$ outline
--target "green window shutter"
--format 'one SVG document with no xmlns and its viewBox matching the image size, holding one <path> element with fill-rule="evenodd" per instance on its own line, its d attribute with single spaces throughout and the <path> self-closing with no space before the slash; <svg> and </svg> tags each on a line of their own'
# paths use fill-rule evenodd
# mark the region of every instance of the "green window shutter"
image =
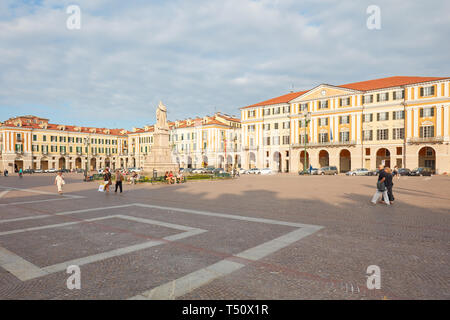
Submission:
<svg viewBox="0 0 450 320">
<path fill-rule="evenodd" d="M 423 117 L 423 108 L 421 108 L 420 111 L 420 117 Z"/>
<path fill-rule="evenodd" d="M 424 89 L 422 86 L 420 89 L 420 95 L 422 98 L 424 93 Z"/>
<path fill-rule="evenodd" d="M 377 121 L 379 121 L 380 117 L 380 113 L 377 113 Z"/>
<path fill-rule="evenodd" d="M 435 86 L 434 85 L 430 88 L 432 88 L 431 91 L 431 95 L 434 95 L 435 93 Z"/>
<path fill-rule="evenodd" d="M 431 110 L 431 117 L 434 117 L 434 107 L 432 107 Z M 433 88 L 434 88 L 434 87 L 433 86 Z"/>
<path fill-rule="evenodd" d="M 381 101 L 380 100 L 380 94 L 377 94 L 377 102 Z"/>
<path fill-rule="evenodd" d="M 386 112 L 386 120 L 389 120 L 389 112 Z"/>
</svg>

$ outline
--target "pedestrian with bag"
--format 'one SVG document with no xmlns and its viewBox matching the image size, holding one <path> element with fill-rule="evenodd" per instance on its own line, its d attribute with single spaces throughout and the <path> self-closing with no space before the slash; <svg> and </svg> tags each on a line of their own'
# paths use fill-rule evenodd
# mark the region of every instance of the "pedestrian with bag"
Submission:
<svg viewBox="0 0 450 320">
<path fill-rule="evenodd" d="M 394 199 L 393 192 L 393 181 L 394 175 L 390 168 L 389 167 L 385 167 L 384 171 L 386 172 L 386 176 L 385 183 L 390 204 L 393 204 Z"/>
<path fill-rule="evenodd" d="M 117 193 L 118 188 L 120 188 L 120 193 L 122 193 L 122 183 L 124 179 L 124 178 L 120 170 L 117 170 L 116 173 L 115 189 L 115 193 Z"/>
<path fill-rule="evenodd" d="M 108 168 L 106 168 L 105 171 L 104 175 L 105 191 L 108 192 L 109 192 L 109 187 L 112 183 L 112 177 L 111 173 L 110 173 Z"/>
<path fill-rule="evenodd" d="M 377 184 L 377 189 L 371 201 L 375 206 L 381 195 L 382 195 L 384 199 L 384 201 L 386 205 L 390 205 L 389 199 L 385 182 L 387 174 L 384 169 L 384 165 L 380 164 L 379 167 L 379 172 Z"/>
</svg>

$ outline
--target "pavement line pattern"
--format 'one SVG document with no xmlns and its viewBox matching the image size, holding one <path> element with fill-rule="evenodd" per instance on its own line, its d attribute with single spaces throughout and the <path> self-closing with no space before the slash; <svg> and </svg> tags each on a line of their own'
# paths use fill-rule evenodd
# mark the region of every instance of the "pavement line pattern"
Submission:
<svg viewBox="0 0 450 320">
<path fill-rule="evenodd" d="M 41 268 L 35 265 L 12 252 L 0 246 L 0 267 L 2 267 L 22 281 L 30 280 L 50 274 L 66 270 L 68 266 L 75 265 L 79 266 L 130 253 L 166 243 L 168 241 L 175 241 L 203 233 L 208 231 L 206 230 L 159 221 L 123 215 L 110 215 L 101 217 L 71 222 L 42 226 L 30 228 L 13 230 L 0 233 L 0 236 L 5 235 L 61 227 L 88 222 L 96 221 L 114 218 L 119 218 L 136 222 L 145 223 L 153 225 L 157 225 L 182 231 L 181 233 L 165 237 L 160 240 L 153 240 L 142 243 L 97 254 L 64 262 Z M 84 210 L 76 210 L 79 212 Z M 90 209 L 85 209 L 91 211 Z"/>
<path fill-rule="evenodd" d="M 1 198 L 7 194 L 10 190 L 4 190 L 6 191 L 2 191 L 0 194 L 0 198 Z"/>
<path fill-rule="evenodd" d="M 224 218 L 287 226 L 297 227 L 297 229 L 284 235 L 249 249 L 213 264 L 155 288 L 150 289 L 128 299 L 131 300 L 166 300 L 175 299 L 184 295 L 214 280 L 229 274 L 244 267 L 246 264 L 228 260 L 231 258 L 236 257 L 254 261 L 259 260 L 323 228 L 323 226 L 294 223 L 269 219 L 257 218 L 194 210 L 142 204 L 135 204 L 138 206 L 195 214 Z"/>
<path fill-rule="evenodd" d="M 39 190 L 29 189 L 17 188 L 2 186 L 0 186 L 0 188 L 7 189 L 1 193 L 0 194 L 0 198 L 1 198 L 8 192 L 15 190 L 15 191 L 19 191 L 38 194 L 47 195 L 51 195 L 58 196 L 58 198 L 52 199 L 33 200 L 27 201 L 21 201 L 9 203 L 1 203 L 0 206 L 19 205 L 23 204 L 38 203 L 43 202 L 56 201 L 74 199 L 80 199 L 85 198 L 84 196 L 76 195 L 69 194 L 69 195 L 64 194 L 62 195 L 55 193 Z"/>
<path fill-rule="evenodd" d="M 28 220 L 42 219 L 44 218 L 56 216 L 61 216 L 68 215 L 76 213 L 82 213 L 96 211 L 115 209 L 119 208 L 123 208 L 133 206 L 132 204 L 127 204 L 125 205 L 111 206 L 107 207 L 93 208 L 76 210 L 52 214 L 35 215 L 26 217 L 7 219 L 0 220 L 0 223 L 5 223 L 21 221 Z"/>
</svg>

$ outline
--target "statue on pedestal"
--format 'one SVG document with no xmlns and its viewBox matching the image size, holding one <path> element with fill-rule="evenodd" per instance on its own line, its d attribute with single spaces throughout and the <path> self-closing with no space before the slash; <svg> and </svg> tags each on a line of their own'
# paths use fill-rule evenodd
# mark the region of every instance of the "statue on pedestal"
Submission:
<svg viewBox="0 0 450 320">
<path fill-rule="evenodd" d="M 166 131 L 170 130 L 167 122 L 167 110 L 166 108 L 160 100 L 160 102 L 157 108 L 156 114 L 156 118 L 157 122 L 155 128 L 155 132 Z"/>
</svg>

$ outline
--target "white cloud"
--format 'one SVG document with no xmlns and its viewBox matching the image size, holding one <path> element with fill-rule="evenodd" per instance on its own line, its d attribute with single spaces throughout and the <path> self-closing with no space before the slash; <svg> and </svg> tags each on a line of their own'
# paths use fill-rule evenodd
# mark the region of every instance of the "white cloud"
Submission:
<svg viewBox="0 0 450 320">
<path fill-rule="evenodd" d="M 448 51 L 450 46 L 446 40 L 450 30 L 448 1 L 434 1 L 432 6 L 420 1 L 397 2 L 384 0 L 377 3 L 381 8 L 382 30 L 371 31 L 366 28 L 366 11 L 369 1 L 293 1 L 210 0 L 198 1 L 99 1 L 81 0 L 76 2 L 82 9 L 82 30 L 67 31 L 65 9 L 72 1 L 47 0 L 36 6 L 19 5 L 12 1 L 0 2 L 0 115 L 4 119 L 20 112 L 33 113 L 59 121 L 69 123 L 92 121 L 102 126 L 140 126 L 154 121 L 154 108 L 161 99 L 168 107 L 170 119 L 213 113 L 215 109 L 238 115 L 240 107 L 288 92 L 293 84 L 296 90 L 310 88 L 322 82 L 338 84 L 391 75 L 449 75 Z"/>
</svg>

